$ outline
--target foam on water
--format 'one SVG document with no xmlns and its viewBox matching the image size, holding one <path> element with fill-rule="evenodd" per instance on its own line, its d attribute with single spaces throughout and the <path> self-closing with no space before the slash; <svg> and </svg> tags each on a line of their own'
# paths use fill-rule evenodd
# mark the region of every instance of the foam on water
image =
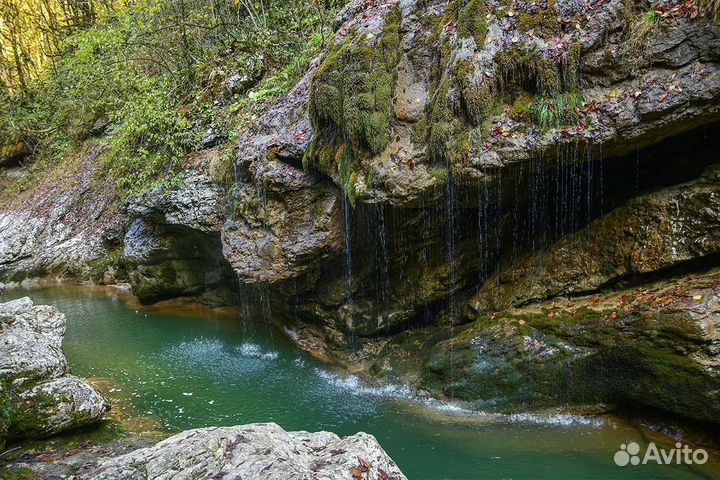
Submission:
<svg viewBox="0 0 720 480">
<path fill-rule="evenodd" d="M 274 360 L 278 358 L 278 352 L 264 352 L 259 345 L 251 343 L 246 342 L 234 349 L 243 356 L 246 357 L 256 358 L 266 360 Z"/>
<path fill-rule="evenodd" d="M 568 414 L 566 413 L 531 413 L 527 412 L 511 414 L 505 414 L 472 409 L 469 405 L 464 405 L 459 402 L 454 402 L 418 396 L 408 385 L 385 384 L 378 386 L 371 386 L 364 383 L 359 377 L 352 375 L 343 376 L 338 374 L 315 368 L 316 375 L 329 385 L 346 393 L 357 396 L 381 397 L 409 401 L 423 406 L 450 416 L 459 416 L 481 418 L 490 422 L 505 423 L 518 423 L 561 426 L 573 426 L 582 425 L 599 427 L 604 425 L 604 421 L 597 417 Z"/>
<path fill-rule="evenodd" d="M 191 365 L 197 368 L 203 368 L 209 371 L 223 374 L 228 373 L 239 375 L 269 367 L 278 357 L 278 352 L 265 351 L 258 345 L 247 342 L 233 348 L 216 339 L 197 338 L 189 341 L 185 341 L 167 348 L 159 354 L 170 364 Z"/>
<path fill-rule="evenodd" d="M 330 385 L 346 393 L 359 396 L 371 396 L 391 398 L 408 398 L 412 396 L 410 388 L 406 386 L 400 386 L 392 384 L 388 384 L 377 386 L 372 386 L 364 384 L 359 377 L 353 375 L 343 376 L 317 368 L 313 368 L 318 377 Z"/>
</svg>

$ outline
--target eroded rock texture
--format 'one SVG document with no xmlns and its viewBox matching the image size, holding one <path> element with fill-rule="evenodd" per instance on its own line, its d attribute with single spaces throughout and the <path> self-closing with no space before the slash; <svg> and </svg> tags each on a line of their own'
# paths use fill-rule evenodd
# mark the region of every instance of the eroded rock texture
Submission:
<svg viewBox="0 0 720 480">
<path fill-rule="evenodd" d="M 62 340 L 65 330 L 65 316 L 52 306 L 34 306 L 29 297 L 0 304 L 0 445 L 7 439 L 14 440 L 46 436 L 98 422 L 110 407 L 108 403 L 86 380 L 69 374 L 66 360 L 62 352 Z"/>
<path fill-rule="evenodd" d="M 180 187 L 171 188 L 160 186 L 152 189 L 141 196 L 131 198 L 127 207 L 128 226 L 123 241 L 124 248 L 121 260 L 126 269 L 133 292 L 142 302 L 151 302 L 179 296 L 191 296 L 201 298 L 210 304 L 235 304 L 236 278 L 222 254 L 220 231 L 227 208 L 225 189 L 213 182 L 206 174 L 190 169 L 179 179 Z"/>
<path fill-rule="evenodd" d="M 490 278 L 471 303 L 476 310 L 498 309 L 562 295 L 592 292 L 599 288 L 618 281 L 659 271 L 720 253 L 720 170 L 712 166 L 700 179 L 674 187 L 637 197 L 588 225 L 587 229 L 566 236 L 547 249 L 520 259 L 507 269 Z"/>
<path fill-rule="evenodd" d="M 347 478 L 377 478 L 402 480 L 406 478 L 384 451 L 373 436 L 362 432 L 342 439 L 330 432 L 286 432 L 276 424 L 268 423 L 229 427 L 217 427 L 192 430 L 181 433 L 148 448 L 141 449 L 119 457 L 101 460 L 94 471 L 80 477 L 91 479 L 139 479 L 158 478 L 184 480 L 205 478 L 263 480 L 297 478 L 332 479 Z"/>
<path fill-rule="evenodd" d="M 275 312 L 321 326 L 324 336 L 341 346 L 360 336 L 386 335 L 411 325 L 458 317 L 459 305 L 484 283 L 489 275 L 579 229 L 641 192 L 691 180 L 716 160 L 708 153 L 683 157 L 681 144 L 710 136 L 718 119 L 718 26 L 708 18 L 695 15 L 689 4 L 656 4 L 657 8 L 673 11 L 638 38 L 644 10 L 630 1 L 506 3 L 492 1 L 438 2 L 351 1 L 336 19 L 336 36 L 302 81 L 239 139 L 236 163 L 239 180 L 232 193 L 233 208 L 222 235 L 226 256 L 242 282 L 267 285 Z"/>
<path fill-rule="evenodd" d="M 52 181 L 43 182 L 30 191 L 12 199 L 9 203 L 0 207 L 0 280 L 5 283 L 49 275 L 86 278 L 99 283 L 112 283 L 124 277 L 116 262 L 118 246 L 117 230 L 121 230 L 122 219 L 114 203 L 115 199 L 110 181 L 97 181 L 95 174 L 98 166 L 96 162 L 104 150 L 103 145 L 91 145 L 87 150 L 71 161 L 58 172 L 54 172 Z"/>
</svg>

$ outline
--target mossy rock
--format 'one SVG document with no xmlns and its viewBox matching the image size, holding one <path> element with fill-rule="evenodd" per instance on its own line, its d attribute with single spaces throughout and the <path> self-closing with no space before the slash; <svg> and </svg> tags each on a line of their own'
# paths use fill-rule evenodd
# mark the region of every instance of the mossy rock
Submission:
<svg viewBox="0 0 720 480">
<path fill-rule="evenodd" d="M 478 47 L 482 46 L 487 32 L 487 25 L 485 17 L 486 13 L 486 8 L 484 0 L 470 0 L 458 11 L 457 24 L 457 33 L 459 37 L 473 38 Z"/>
<path fill-rule="evenodd" d="M 340 165 L 340 158 L 351 158 L 350 162 L 381 153 L 388 145 L 394 117 L 392 99 L 396 81 L 396 67 L 399 61 L 401 12 L 398 8 L 393 8 L 385 15 L 382 33 L 378 41 L 372 34 L 361 34 L 356 31 L 348 32 L 347 37 L 330 51 L 313 75 L 309 106 L 311 121 L 316 132 L 312 147 L 305 152 L 304 164 L 309 167 L 316 167 L 331 175 Z M 321 133 L 330 130 L 336 133 L 328 139 Z M 337 151 L 340 145 L 344 146 L 342 156 L 331 153 Z M 345 187 L 350 185 L 343 181 Z"/>
</svg>

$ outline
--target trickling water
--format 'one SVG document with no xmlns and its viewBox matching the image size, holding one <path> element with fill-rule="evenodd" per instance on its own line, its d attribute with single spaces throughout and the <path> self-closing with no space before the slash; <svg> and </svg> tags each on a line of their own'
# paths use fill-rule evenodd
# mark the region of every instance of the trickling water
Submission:
<svg viewBox="0 0 720 480">
<path fill-rule="evenodd" d="M 385 207 L 379 204 L 375 206 L 376 214 L 378 221 L 378 237 L 380 241 L 380 250 L 381 256 L 379 264 L 379 268 L 378 289 L 380 293 L 379 298 L 380 301 L 384 301 L 389 291 L 390 283 L 388 270 L 389 262 L 390 264 L 387 241 L 386 214 Z"/>
<path fill-rule="evenodd" d="M 586 188 L 587 194 L 587 206 L 586 219 L 588 238 L 589 240 L 591 233 L 591 229 L 592 211 L 593 205 L 592 201 L 593 197 L 593 172 L 594 168 L 592 150 L 590 144 L 585 142 L 587 169 L 587 184 Z"/>
<path fill-rule="evenodd" d="M 637 147 L 636 148 L 635 169 L 635 193 L 637 194 L 639 189 L 638 187 L 639 183 L 639 179 L 640 157 L 640 150 L 639 146 Z"/>
<path fill-rule="evenodd" d="M 447 164 L 448 172 L 446 182 L 446 227 L 445 232 L 448 270 L 449 276 L 449 312 L 452 319 L 455 319 L 457 312 L 454 295 L 456 290 L 457 282 L 457 276 L 456 251 L 458 230 L 457 219 L 458 204 L 457 191 L 457 187 L 453 177 L 451 165 Z"/>
<path fill-rule="evenodd" d="M 340 193 L 341 205 L 341 211 L 343 220 L 344 252 L 344 258 L 345 276 L 347 287 L 345 302 L 346 303 L 349 323 L 352 324 L 353 306 L 353 275 L 352 252 L 352 218 L 353 210 L 347 195 L 344 191 Z"/>
</svg>

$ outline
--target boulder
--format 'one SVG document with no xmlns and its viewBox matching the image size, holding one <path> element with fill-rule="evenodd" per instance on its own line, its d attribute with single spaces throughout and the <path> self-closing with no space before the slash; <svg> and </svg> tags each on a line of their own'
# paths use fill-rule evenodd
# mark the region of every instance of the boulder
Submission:
<svg viewBox="0 0 720 480">
<path fill-rule="evenodd" d="M 34 306 L 29 297 L 0 304 L 0 406 L 0 441 L 42 437 L 98 422 L 110 408 L 108 402 L 85 380 L 68 374 L 67 362 L 62 352 L 62 341 L 66 324 L 64 315 L 53 306 Z"/>
<path fill-rule="evenodd" d="M 162 479 L 185 480 L 202 478 L 260 480 L 299 478 L 331 479 L 356 478 L 405 480 L 405 476 L 384 451 L 373 436 L 362 432 L 343 438 L 329 432 L 287 432 L 273 423 L 227 427 L 213 427 L 187 431 L 169 438 L 151 447 L 142 449 L 114 458 L 100 460 L 96 469 L 80 477 L 86 479 Z"/>
</svg>

